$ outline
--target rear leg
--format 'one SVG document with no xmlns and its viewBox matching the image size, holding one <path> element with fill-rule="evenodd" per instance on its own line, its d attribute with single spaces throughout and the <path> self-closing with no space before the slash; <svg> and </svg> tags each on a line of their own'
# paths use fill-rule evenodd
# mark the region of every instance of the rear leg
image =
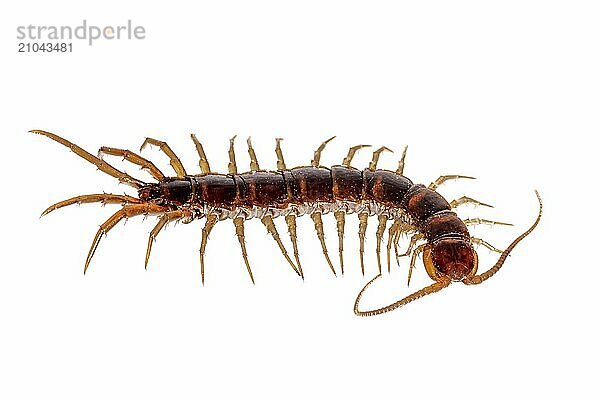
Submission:
<svg viewBox="0 0 600 400">
<path fill-rule="evenodd" d="M 99 150 L 98 155 L 102 160 L 102 155 L 106 154 L 114 156 L 121 156 L 127 161 L 131 163 L 139 166 L 146 171 L 156 179 L 156 180 L 161 181 L 165 178 L 164 174 L 150 161 L 144 158 L 139 155 L 128 150 L 114 148 L 102 146 Z"/>
<path fill-rule="evenodd" d="M 208 238 L 213 228 L 218 221 L 218 216 L 214 214 L 209 214 L 206 216 L 206 220 L 204 228 L 202 230 L 202 235 L 200 251 L 200 255 L 201 275 L 202 284 L 204 285 L 205 277 L 205 270 L 204 259 L 206 248 Z"/>
<path fill-rule="evenodd" d="M 79 156 L 91 163 L 97 166 L 99 170 L 113 177 L 118 179 L 120 183 L 123 183 L 138 189 L 145 185 L 145 183 L 115 168 L 106 162 L 84 150 L 80 147 L 61 137 L 52 133 L 40 130 L 32 130 L 29 132 L 43 135 L 65 146 Z"/>
<path fill-rule="evenodd" d="M 245 243 L 244 228 L 244 217 L 237 217 L 233 220 L 236 231 L 236 234 L 241 248 L 242 254 L 248 273 L 253 284 L 255 284 L 254 278 L 251 269 L 248 259 L 246 247 Z"/>
<path fill-rule="evenodd" d="M 292 214 L 288 214 L 290 215 L 285 216 L 285 220 L 288 227 L 289 236 L 292 243 L 295 260 L 301 277 L 304 279 L 303 271 L 300 263 L 298 247 L 297 242 L 297 233 L 296 216 Z"/>
<path fill-rule="evenodd" d="M 92 203 L 98 202 L 103 204 L 138 204 L 142 202 L 138 199 L 127 195 L 103 194 L 91 194 L 89 195 L 80 195 L 54 204 L 44 210 L 40 217 L 44 216 L 51 212 L 63 207 L 75 204 Z"/>
<path fill-rule="evenodd" d="M 292 261 L 280 238 L 279 234 L 276 228 L 272 216 L 266 216 L 261 219 L 261 221 L 265 226 L 267 230 L 271 235 L 276 242 L 279 248 L 286 260 L 290 265 L 295 272 L 300 276 L 302 276 Z"/>
<path fill-rule="evenodd" d="M 161 141 L 151 138 L 146 138 L 140 148 L 141 152 L 148 144 L 159 147 L 161 151 L 169 157 L 171 165 L 179 178 L 183 177 L 187 175 L 184 167 L 180 160 L 170 147 L 166 142 Z"/>
<path fill-rule="evenodd" d="M 338 244 L 341 272 L 342 276 L 344 273 L 343 250 L 343 244 L 345 225 L 345 211 L 335 211 L 334 214 L 336 221 L 337 228 L 338 234 Z"/>
<path fill-rule="evenodd" d="M 320 242 L 322 249 L 323 253 L 330 268 L 335 276 L 336 273 L 327 251 L 325 240 L 323 225 L 321 216 L 321 212 L 313 212 L 310 217 L 313 219 L 318 238 Z"/>
<path fill-rule="evenodd" d="M 87 257 L 84 268 L 84 274 L 85 274 L 89 266 L 91 260 L 98 246 L 101 239 L 119 222 L 123 219 L 139 215 L 160 214 L 167 210 L 165 208 L 151 203 L 145 203 L 143 204 L 139 204 L 127 205 L 107 219 L 100 227 L 95 236 Z"/>
</svg>

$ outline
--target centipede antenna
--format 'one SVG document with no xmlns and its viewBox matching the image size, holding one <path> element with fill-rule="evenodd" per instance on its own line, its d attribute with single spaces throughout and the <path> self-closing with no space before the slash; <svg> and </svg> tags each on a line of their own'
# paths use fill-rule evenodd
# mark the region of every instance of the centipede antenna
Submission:
<svg viewBox="0 0 600 400">
<path fill-rule="evenodd" d="M 250 165 L 250 170 L 254 172 L 259 170 L 260 169 L 254 148 L 252 146 L 251 139 L 249 136 L 247 140 L 248 149 L 248 153 L 250 157 L 251 160 Z"/>
<path fill-rule="evenodd" d="M 299 257 L 299 253 L 297 243 L 297 233 L 296 216 L 292 214 L 288 214 L 290 215 L 285 216 L 285 220 L 288 227 L 289 236 L 292 243 L 295 260 L 301 277 L 304 281 L 304 276 Z"/>
<path fill-rule="evenodd" d="M 408 275 L 408 279 L 407 284 L 409 287 L 412 274 L 412 272 L 416 263 L 416 261 L 418 257 L 424 250 L 426 246 L 426 244 L 421 244 L 413 251 L 410 265 Z"/>
<path fill-rule="evenodd" d="M 399 161 L 398 167 L 396 171 L 397 174 L 402 175 L 404 174 L 405 160 L 408 146 L 405 146 L 402 153 L 401 158 Z"/>
<path fill-rule="evenodd" d="M 113 177 L 118 179 L 120 183 L 123 183 L 135 188 L 138 189 L 145 185 L 145 183 L 115 168 L 111 165 L 81 148 L 73 143 L 55 134 L 41 130 L 32 130 L 28 132 L 43 135 L 67 147 L 77 155 L 91 163 L 97 166 L 99 170 Z"/>
<path fill-rule="evenodd" d="M 287 169 L 286 166 L 281 148 L 280 142 L 284 139 L 281 138 L 276 138 L 276 146 L 275 150 L 277 158 L 277 167 L 278 171 L 282 171 Z"/>
<path fill-rule="evenodd" d="M 493 206 L 479 201 L 472 198 L 466 196 L 462 196 L 461 198 L 453 200 L 450 203 L 451 208 L 456 208 L 461 205 L 466 204 L 473 204 L 477 206 L 483 206 L 493 208 Z"/>
<path fill-rule="evenodd" d="M 125 195 L 103 194 L 90 194 L 86 195 L 82 195 L 78 196 L 58 202 L 50 206 L 41 213 L 40 218 L 51 212 L 63 207 L 75 204 L 94 203 L 99 202 L 103 204 L 138 204 L 142 202 L 139 199 Z"/>
<path fill-rule="evenodd" d="M 248 273 L 253 284 L 255 284 L 254 278 L 248 260 L 245 242 L 244 231 L 244 218 L 240 217 L 236 217 L 233 221 L 236 229 L 236 234 L 238 238 L 240 245 L 242 253 L 243 258 L 247 268 Z"/>
<path fill-rule="evenodd" d="M 199 165 L 202 174 L 210 174 L 211 172 L 210 166 L 205 153 L 202 145 L 197 138 L 195 134 L 191 133 L 191 138 L 194 143 L 199 156 Z"/>
<path fill-rule="evenodd" d="M 543 207 L 542 201 L 539 193 L 536 189 L 535 193 L 539 203 L 539 211 L 536 219 L 530 228 L 516 238 L 502 253 L 495 265 L 488 270 L 476 276 L 465 278 L 462 282 L 468 285 L 473 285 L 482 283 L 491 277 L 499 271 L 503 265 L 506 259 L 511 252 L 517 245 L 518 243 L 530 234 L 536 228 L 540 221 L 542 215 Z"/>
<path fill-rule="evenodd" d="M 168 156 L 170 160 L 170 164 L 179 178 L 183 177 L 187 175 L 184 167 L 180 160 L 170 147 L 166 142 L 151 138 L 149 137 L 145 139 L 140 148 L 140 152 L 148 145 L 156 146 L 164 153 Z"/>
<path fill-rule="evenodd" d="M 261 221 L 265 226 L 267 230 L 271 235 L 276 242 L 279 248 L 284 256 L 286 260 L 295 272 L 300 276 L 301 276 L 299 271 L 290 258 L 288 253 L 281 240 L 278 232 L 274 224 L 274 222 L 271 216 L 266 216 L 261 219 Z"/>
<path fill-rule="evenodd" d="M 503 251 L 497 248 L 488 242 L 480 238 L 475 237 L 471 237 L 470 240 L 473 244 L 480 245 L 481 245 L 487 248 L 488 250 L 499 253 L 503 253 Z"/>
<path fill-rule="evenodd" d="M 374 152 L 372 157 L 372 161 L 369 163 L 369 167 L 368 168 L 373 171 L 376 170 L 377 164 L 381 154 L 384 151 L 388 151 L 393 153 L 393 151 L 388 148 L 384 146 L 385 147 L 381 147 Z"/>
<path fill-rule="evenodd" d="M 386 215 L 382 214 L 378 217 L 379 221 L 376 233 L 376 250 L 379 272 L 381 275 L 382 269 L 380 255 L 382 238 L 385 231 L 386 226 L 388 218 Z"/>
<path fill-rule="evenodd" d="M 462 221 L 468 226 L 471 225 L 478 225 L 485 224 L 489 225 L 514 226 L 512 223 L 502 222 L 490 220 L 479 218 L 469 218 Z"/>
<path fill-rule="evenodd" d="M 344 273 L 343 250 L 344 233 L 345 225 L 345 213 L 342 211 L 335 211 L 334 214 L 336 221 L 338 236 L 338 243 L 339 255 L 341 272 L 342 276 Z"/>
<path fill-rule="evenodd" d="M 336 275 L 336 273 L 327 251 L 324 232 L 322 219 L 320 212 L 315 212 L 311 214 L 311 218 L 313 219 L 316 232 L 322 248 L 322 250 L 328 264 L 334 275 Z"/>
<path fill-rule="evenodd" d="M 368 222 L 368 218 L 369 214 L 364 212 L 358 214 L 359 222 L 359 229 L 358 233 L 359 237 L 359 252 L 361 268 L 362 275 L 364 276 L 365 271 L 364 260 L 364 243 Z"/>
<path fill-rule="evenodd" d="M 442 278 L 438 281 L 403 298 L 387 306 L 376 309 L 365 311 L 359 310 L 359 303 L 366 289 L 376 280 L 382 275 L 380 273 L 367 283 L 359 293 L 355 301 L 354 308 L 354 313 L 358 316 L 365 317 L 383 314 L 394 310 L 420 298 L 430 294 L 438 292 L 450 285 L 451 280 Z"/>
<path fill-rule="evenodd" d="M 212 214 L 208 213 L 206 217 L 205 225 L 202 230 L 202 236 L 200 250 L 200 255 L 201 277 L 202 283 L 204 286 L 205 276 L 205 267 L 204 260 L 207 242 L 210 233 L 218 220 L 218 216 L 216 214 Z"/>
<path fill-rule="evenodd" d="M 439 177 L 433 182 L 429 185 L 429 189 L 434 190 L 434 191 L 441 185 L 446 182 L 450 180 L 463 179 L 476 179 L 476 178 L 468 176 L 458 175 L 444 175 Z"/>
<path fill-rule="evenodd" d="M 230 144 L 228 153 L 229 157 L 228 172 L 233 175 L 238 173 L 237 172 L 237 168 L 235 156 L 234 142 L 236 138 L 237 134 L 230 139 Z"/>
<path fill-rule="evenodd" d="M 351 162 L 356 152 L 362 148 L 371 147 L 370 145 L 366 145 L 362 144 L 364 145 L 359 145 L 351 147 L 348 152 L 347 156 L 343 159 L 342 166 L 346 167 L 350 167 L 351 166 Z"/>
<path fill-rule="evenodd" d="M 322 151 L 323 151 L 328 143 L 336 137 L 337 136 L 333 136 L 321 144 L 314 153 L 314 157 L 312 161 L 311 160 L 311 165 L 315 167 L 319 167 L 320 165 L 320 159 Z"/>
</svg>

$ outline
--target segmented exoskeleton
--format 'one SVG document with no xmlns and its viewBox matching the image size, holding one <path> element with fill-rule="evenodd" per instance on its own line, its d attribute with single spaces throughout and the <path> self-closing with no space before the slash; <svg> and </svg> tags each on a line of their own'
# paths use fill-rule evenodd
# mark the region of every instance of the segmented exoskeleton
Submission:
<svg viewBox="0 0 600 400">
<path fill-rule="evenodd" d="M 97 157 L 57 135 L 39 130 L 32 130 L 62 144 L 109 175 L 138 190 L 138 197 L 110 194 L 82 195 L 56 203 L 45 210 L 42 215 L 68 205 L 97 202 L 124 205 L 105 221 L 97 232 L 85 262 L 84 273 L 88 267 L 101 238 L 122 219 L 139 215 L 156 215 L 160 218 L 149 236 L 145 262 L 147 266 L 153 242 L 166 223 L 178 220 L 188 223 L 196 219 L 206 218 L 200 245 L 201 278 L 204 284 L 204 258 L 208 236 L 217 222 L 229 219 L 233 222 L 248 273 L 254 284 L 254 279 L 248 259 L 244 235 L 244 222 L 252 218 L 259 218 L 276 242 L 287 262 L 298 275 L 304 278 L 298 252 L 296 222 L 297 216 L 310 215 L 328 265 L 332 272 L 337 273 L 327 251 L 321 214 L 333 213 L 337 222 L 340 270 L 344 274 L 343 241 L 346 214 L 356 213 L 359 219 L 360 265 L 364 276 L 364 242 L 369 216 L 377 216 L 376 246 L 379 274 L 365 285 L 356 298 L 354 310 L 358 316 L 369 316 L 388 312 L 426 295 L 442 290 L 454 281 L 461 281 L 467 285 L 480 284 L 498 272 L 508 255 L 518 243 L 535 229 L 542 215 L 542 203 L 538 192 L 539 212 L 534 224 L 502 251 L 483 240 L 470 235 L 466 226 L 480 224 L 511 225 L 505 223 L 477 218 L 461 220 L 453 210 L 464 203 L 490 206 L 466 196 L 448 203 L 435 189 L 448 180 L 473 178 L 460 175 L 443 175 L 427 187 L 413 182 L 403 175 L 406 147 L 396 171 L 376 169 L 380 154 L 390 149 L 383 147 L 376 150 L 367 169 L 360 170 L 350 166 L 356 152 L 368 145 L 358 145 L 351 148 L 341 164 L 327 168 L 320 165 L 321 154 L 330 139 L 321 144 L 315 152 L 311 165 L 287 169 L 280 145 L 281 139 L 276 139 L 277 171 L 261 170 L 249 138 L 247 142 L 250 159 L 250 172 L 238 173 L 234 149 L 234 138 L 230 139 L 228 174 L 212 173 L 202 145 L 192 133 L 191 137 L 199 154 L 201 175 L 189 175 L 179 159 L 166 143 L 149 137 L 144 141 L 140 150 L 147 145 L 158 146 L 168 157 L 177 177 L 167 177 L 150 161 L 128 150 L 101 147 Z M 409 281 L 418 256 L 422 254 L 425 270 L 434 283 L 388 306 L 368 311 L 359 311 L 359 303 L 364 291 L 382 274 L 381 247 L 386 227 L 388 231 L 387 250 L 387 266 L 389 271 L 392 244 L 397 258 L 403 255 L 411 257 L 408 277 Z M 146 183 L 118 170 L 103 160 L 102 155 L 120 156 L 147 171 L 158 183 Z M 478 259 L 474 244 L 484 246 L 501 254 L 495 265 L 483 273 L 477 275 Z M 281 240 L 273 220 L 278 217 L 285 218 L 292 244 L 294 261 L 289 255 Z M 408 250 L 399 255 L 398 244 L 401 234 L 412 234 Z"/>
</svg>

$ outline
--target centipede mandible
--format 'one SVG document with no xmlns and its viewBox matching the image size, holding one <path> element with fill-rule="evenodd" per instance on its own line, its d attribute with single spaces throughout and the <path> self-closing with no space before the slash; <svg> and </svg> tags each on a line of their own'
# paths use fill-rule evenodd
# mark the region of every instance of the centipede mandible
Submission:
<svg viewBox="0 0 600 400">
<path fill-rule="evenodd" d="M 196 220 L 205 220 L 199 248 L 201 279 L 205 284 L 205 257 L 209 235 L 217 223 L 231 220 L 240 245 L 242 258 L 251 281 L 255 282 L 247 252 L 244 228 L 246 221 L 257 218 L 263 224 L 291 269 L 300 279 L 304 279 L 298 246 L 297 218 L 307 216 L 311 217 L 327 265 L 333 275 L 344 274 L 344 233 L 347 214 L 358 215 L 359 259 L 361 271 L 365 274 L 364 248 L 369 219 L 378 220 L 375 238 L 378 274 L 366 283 L 355 299 L 354 313 L 359 316 L 371 316 L 389 312 L 427 295 L 438 292 L 455 282 L 476 286 L 495 275 L 502 267 L 511 251 L 536 228 L 542 216 L 542 202 L 539 192 L 535 191 L 539 205 L 537 216 L 531 226 L 518 236 L 502 251 L 483 239 L 471 235 L 467 227 L 481 224 L 498 225 L 512 225 L 507 223 L 480 218 L 460 219 L 455 210 L 465 204 L 486 207 L 490 205 L 466 196 L 448 202 L 436 189 L 449 180 L 474 178 L 463 175 L 443 175 L 428 185 L 416 184 L 403 175 L 407 148 L 403 152 L 395 171 L 376 168 L 381 155 L 388 147 L 376 148 L 367 169 L 360 169 L 350 166 L 356 152 L 370 146 L 361 144 L 351 147 L 341 164 L 328 167 L 321 165 L 321 154 L 333 137 L 322 143 L 314 152 L 310 165 L 288 168 L 285 162 L 280 139 L 275 139 L 276 170 L 261 169 L 250 138 L 246 141 L 250 161 L 249 172 L 239 172 L 236 161 L 235 136 L 229 142 L 227 174 L 213 172 L 202 145 L 195 135 L 190 135 L 198 154 L 201 174 L 189 174 L 176 154 L 166 142 L 151 138 L 145 139 L 139 151 L 149 145 L 157 148 L 168 157 L 175 176 L 167 176 L 153 162 L 130 150 L 102 146 L 96 156 L 58 135 L 41 130 L 31 130 L 36 134 L 43 135 L 68 148 L 78 156 L 95 165 L 100 171 L 137 190 L 137 196 L 102 193 L 81 195 L 55 203 L 42 212 L 42 216 L 65 206 L 86 203 L 113 204 L 122 207 L 103 222 L 95 235 L 83 266 L 86 273 L 102 238 L 122 220 L 136 216 L 155 216 L 159 219 L 149 235 L 144 263 L 147 269 L 153 243 L 167 223 L 178 221 L 186 224 Z M 381 256 L 386 231 L 387 272 L 391 270 L 392 248 L 397 261 L 405 255 L 410 261 L 407 274 L 409 283 L 418 258 L 422 256 L 425 271 L 433 283 L 384 307 L 368 310 L 360 310 L 360 301 L 367 288 L 384 274 L 385 264 Z M 333 214 L 337 226 L 339 267 L 335 267 L 326 245 L 323 218 L 323 214 Z M 149 183 L 138 179 L 104 161 L 104 156 L 116 156 L 139 167 L 154 180 Z M 484 247 L 499 254 L 497 262 L 479 274 L 476 247 Z M 274 222 L 279 216 L 285 219 L 292 247 L 291 256 L 284 244 Z M 411 236 L 405 252 L 398 250 L 401 235 Z"/>
</svg>

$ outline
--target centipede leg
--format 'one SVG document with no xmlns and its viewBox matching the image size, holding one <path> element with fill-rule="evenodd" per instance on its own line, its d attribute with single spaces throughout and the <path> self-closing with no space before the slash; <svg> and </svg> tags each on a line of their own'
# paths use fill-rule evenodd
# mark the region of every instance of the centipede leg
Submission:
<svg viewBox="0 0 600 400">
<path fill-rule="evenodd" d="M 380 275 L 382 272 L 381 260 L 380 258 L 381 244 L 385 230 L 388 218 L 387 216 L 382 214 L 383 215 L 379 215 L 379 222 L 378 227 L 376 233 L 376 242 L 377 240 L 376 247 L 377 261 Z"/>
<path fill-rule="evenodd" d="M 92 164 L 96 165 L 99 170 L 113 177 L 118 179 L 120 183 L 124 183 L 137 189 L 141 188 L 145 183 L 115 168 L 111 165 L 97 157 L 84 150 L 80 147 L 69 141 L 57 135 L 41 130 L 31 130 L 30 132 L 45 136 L 63 145 L 68 148 L 76 154 Z"/>
<path fill-rule="evenodd" d="M 424 250 L 426 246 L 426 244 L 421 244 L 413 251 L 410 265 L 408 275 L 408 280 L 407 285 L 410 285 L 410 282 L 412 274 L 413 269 L 416 263 L 416 261 L 418 257 Z"/>
<path fill-rule="evenodd" d="M 404 253 L 399 256 L 402 257 L 410 255 L 413 250 L 414 247 L 418 241 L 424 239 L 425 236 L 423 234 L 417 233 L 419 234 L 415 234 L 412 236 L 407 249 Z"/>
<path fill-rule="evenodd" d="M 370 145 L 366 145 L 362 144 L 364 145 L 359 145 L 351 147 L 348 152 L 347 156 L 343 159 L 342 165 L 345 167 L 349 167 L 351 166 L 351 162 L 354 156 L 357 151 L 363 148 L 370 147 Z"/>
<path fill-rule="evenodd" d="M 202 174 L 210 174 L 211 171 L 210 166 L 205 153 L 202 145 L 194 134 L 191 134 L 191 138 L 194 143 L 199 156 L 199 165 Z"/>
<path fill-rule="evenodd" d="M 327 144 L 335 138 L 335 136 L 333 136 L 321 144 L 314 153 L 314 157 L 312 161 L 311 160 L 311 165 L 315 167 L 319 167 L 320 165 L 320 159 L 322 151 L 324 150 Z"/>
<path fill-rule="evenodd" d="M 133 164 L 141 167 L 141 169 L 146 171 L 153 177 L 158 181 L 162 181 L 165 177 L 165 176 L 152 162 L 141 156 L 128 150 L 114 148 L 103 146 L 99 149 L 98 153 L 99 159 L 104 154 L 123 157 L 127 161 Z"/>
<path fill-rule="evenodd" d="M 107 234 L 116 224 L 124 218 L 127 218 L 139 215 L 153 213 L 161 213 L 165 211 L 164 207 L 149 203 L 141 204 L 127 205 L 115 213 L 102 224 L 96 234 L 87 256 L 84 268 L 84 274 L 86 273 L 92 258 L 103 236 Z"/>
<path fill-rule="evenodd" d="M 435 190 L 441 185 L 447 181 L 451 180 L 460 179 L 475 179 L 474 177 L 459 175 L 444 175 L 439 177 L 433 182 L 429 185 L 429 189 L 434 190 Z"/>
<path fill-rule="evenodd" d="M 396 220 L 390 227 L 388 231 L 387 252 L 387 259 L 388 273 L 392 272 L 391 271 L 391 249 L 394 239 L 395 236 L 400 225 L 400 221 Z"/>
<path fill-rule="evenodd" d="M 486 241 L 480 238 L 475 237 L 471 237 L 470 239 L 472 243 L 477 245 L 481 245 L 494 252 L 501 253 L 504 251 L 500 250 Z"/>
<path fill-rule="evenodd" d="M 240 217 L 236 217 L 233 221 L 236 229 L 236 234 L 238 238 L 241 248 L 243 258 L 247 268 L 248 273 L 253 284 L 255 283 L 251 269 L 249 263 L 245 244 L 244 229 L 244 218 Z"/>
<path fill-rule="evenodd" d="M 363 277 L 365 272 L 364 259 L 364 243 L 366 232 L 368 222 L 368 218 L 369 214 L 367 213 L 358 213 L 359 221 L 359 229 L 358 233 L 359 237 L 359 254 L 361 266 L 361 270 Z"/>
<path fill-rule="evenodd" d="M 158 235 L 165 225 L 170 222 L 174 220 L 180 219 L 186 217 L 190 218 L 192 215 L 191 211 L 187 210 L 177 210 L 164 213 L 159 219 L 156 225 L 152 230 L 149 235 L 144 268 L 147 269 L 148 262 L 150 257 L 152 246 Z"/>
<path fill-rule="evenodd" d="M 292 243 L 295 260 L 301 277 L 304 279 L 303 271 L 300 263 L 297 240 L 296 217 L 297 216 L 290 214 L 285 216 L 285 220 L 288 227 L 289 236 Z"/>
<path fill-rule="evenodd" d="M 90 194 L 88 195 L 82 195 L 58 202 L 50 206 L 45 210 L 42 213 L 40 217 L 44 216 L 51 212 L 63 207 L 75 204 L 92 203 L 99 202 L 103 204 L 138 204 L 141 202 L 139 199 L 126 195 L 104 194 Z"/>
<path fill-rule="evenodd" d="M 204 260 L 207 242 L 210 233 L 218 220 L 218 216 L 215 214 L 207 214 L 205 225 L 202 230 L 202 236 L 200 250 L 200 255 L 201 277 L 202 283 L 204 286 L 205 276 L 205 267 Z"/>
<path fill-rule="evenodd" d="M 401 158 L 399 161 L 398 167 L 396 171 L 397 174 L 402 175 L 403 175 L 404 171 L 406 154 L 407 152 L 407 147 L 409 146 L 405 146 L 402 153 Z"/>
<path fill-rule="evenodd" d="M 541 219 L 543 208 L 542 200 L 538 192 L 535 191 L 539 204 L 539 209 L 537 217 L 533 224 L 525 232 L 520 235 L 503 251 L 495 265 L 494 265 L 488 270 L 478 275 L 465 278 L 462 282 L 468 285 L 473 285 L 480 284 L 490 278 L 500 270 L 508 256 L 518 243 L 530 234 L 538 225 Z"/>
<path fill-rule="evenodd" d="M 342 211 L 336 211 L 334 214 L 336 221 L 338 236 L 339 259 L 340 259 L 341 274 L 344 275 L 343 249 L 343 244 L 345 224 L 345 213 Z"/>
<path fill-rule="evenodd" d="M 237 167 L 236 163 L 235 154 L 234 143 L 237 135 L 234 135 L 230 140 L 230 144 L 228 152 L 229 160 L 228 166 L 228 170 L 229 174 L 233 174 L 231 175 L 237 174 Z"/>
<path fill-rule="evenodd" d="M 330 268 L 335 276 L 336 273 L 327 251 L 323 226 L 323 224 L 320 212 L 313 212 L 310 217 L 313 219 L 316 232 L 322 248 L 323 253 Z"/>
<path fill-rule="evenodd" d="M 160 150 L 168 156 L 170 160 L 170 164 L 176 173 L 179 178 L 183 177 L 187 174 L 183 165 L 180 160 L 170 147 L 166 142 L 157 140 L 152 138 L 146 138 L 140 148 L 141 152 L 148 144 L 159 147 Z"/>
<path fill-rule="evenodd" d="M 286 260 L 297 274 L 301 277 L 301 275 L 289 256 L 287 251 L 284 246 L 281 240 L 278 232 L 274 224 L 274 222 L 271 216 L 266 216 L 261 219 L 261 221 L 265 226 L 267 230 L 271 235 L 274 239 L 279 247 Z"/>
<path fill-rule="evenodd" d="M 379 159 L 382 152 L 387 151 L 394 153 L 393 152 L 393 151 L 388 148 L 384 146 L 385 147 L 380 147 L 380 148 L 373 152 L 372 160 L 369 164 L 369 170 L 374 170 L 377 168 L 377 164 Z"/>
<path fill-rule="evenodd" d="M 462 221 L 468 226 L 473 225 L 478 225 L 485 224 L 493 226 L 494 225 L 509 226 L 513 226 L 513 224 L 511 223 L 502 222 L 490 220 L 479 218 L 469 218 Z"/>
<path fill-rule="evenodd" d="M 281 148 L 280 142 L 284 139 L 281 138 L 276 138 L 276 146 L 275 150 L 277 158 L 277 167 L 278 171 L 282 171 L 287 169 L 286 166 Z"/>
<path fill-rule="evenodd" d="M 249 136 L 247 140 L 248 150 L 249 156 L 251 161 L 250 164 L 250 170 L 254 172 L 254 171 L 258 171 L 260 168 L 257 159 L 256 154 L 251 142 L 251 138 Z"/>
<path fill-rule="evenodd" d="M 466 204 L 473 204 L 477 206 L 483 206 L 493 208 L 493 206 L 479 201 L 472 198 L 466 196 L 462 196 L 461 198 L 453 200 L 450 203 L 451 208 L 456 208 L 461 205 Z"/>
</svg>

